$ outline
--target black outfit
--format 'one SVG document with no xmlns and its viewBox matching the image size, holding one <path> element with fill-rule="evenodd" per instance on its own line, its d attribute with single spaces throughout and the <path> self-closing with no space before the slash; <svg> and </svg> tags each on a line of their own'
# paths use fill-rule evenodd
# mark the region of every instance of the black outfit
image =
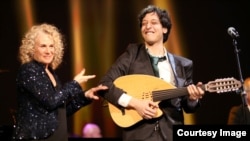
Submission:
<svg viewBox="0 0 250 141">
<path fill-rule="evenodd" d="M 241 103 L 241 105 L 235 106 L 230 109 L 229 117 L 228 120 L 228 124 L 231 125 L 243 125 L 245 124 L 250 125 L 250 111 L 248 107 L 247 106 L 243 106 Z"/>
<path fill-rule="evenodd" d="M 84 92 L 78 82 L 74 81 L 69 82 L 62 86 L 57 76 L 54 71 L 50 67 L 50 71 L 56 79 L 57 86 L 55 88 L 52 84 L 49 77 L 45 71 L 45 66 L 42 64 L 35 61 L 31 61 L 31 62 L 24 64 L 21 66 L 16 79 L 18 108 L 16 114 L 16 123 L 14 126 L 13 140 L 18 140 L 22 139 L 27 140 L 35 140 L 39 139 L 48 140 L 67 141 L 68 139 L 67 124 L 66 117 L 71 115 L 82 107 L 92 102 L 85 97 L 84 96 Z"/>
<path fill-rule="evenodd" d="M 148 120 L 143 120 L 128 128 L 123 128 L 123 140 L 125 141 L 138 140 L 143 141 L 147 140 L 156 141 L 166 140 L 169 141 L 173 140 L 172 137 L 172 126 L 176 124 L 184 124 L 184 118 L 182 109 L 184 109 L 186 113 L 194 112 L 196 108 L 200 105 L 199 103 L 193 106 L 190 106 L 188 101 L 188 96 L 181 97 L 160 101 L 159 105 L 164 114 L 160 117 L 156 119 Z M 126 93 L 121 89 L 117 88 L 113 83 L 114 80 L 121 76 L 132 74 L 145 74 L 149 75 L 156 76 L 153 69 L 150 57 L 148 53 L 144 44 L 130 44 L 127 49 L 116 61 L 111 67 L 106 74 L 101 80 L 100 83 L 109 87 L 109 90 L 105 93 L 103 93 L 103 97 L 111 103 L 121 109 L 123 108 L 118 104 L 118 100 L 123 93 Z M 192 61 L 188 59 L 168 53 L 168 59 L 170 60 L 171 66 L 174 72 L 176 87 L 184 87 L 189 85 L 193 83 L 192 78 Z"/>
</svg>

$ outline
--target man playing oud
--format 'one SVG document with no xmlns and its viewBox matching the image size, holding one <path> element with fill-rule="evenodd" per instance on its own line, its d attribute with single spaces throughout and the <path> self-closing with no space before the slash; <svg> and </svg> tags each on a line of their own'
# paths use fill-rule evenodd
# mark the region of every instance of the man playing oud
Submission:
<svg viewBox="0 0 250 141">
<path fill-rule="evenodd" d="M 127 141 L 135 140 L 137 141 L 141 140 L 146 141 L 172 141 L 172 126 L 176 124 L 184 124 L 184 119 L 183 110 L 187 113 L 195 112 L 195 111 L 200 105 L 199 100 L 204 94 L 204 90 L 196 86 L 202 86 L 201 81 L 196 85 L 193 84 L 192 75 L 193 62 L 186 58 L 175 55 L 167 51 L 167 48 L 163 45 L 167 40 L 171 30 L 171 21 L 168 12 L 150 4 L 139 13 L 139 25 L 141 30 L 141 34 L 144 40 L 144 43 L 138 44 L 129 44 L 126 50 L 116 61 L 111 67 L 103 78 L 101 79 L 100 83 L 110 88 L 102 95 L 106 100 L 114 105 L 122 111 L 129 109 L 135 110 L 136 113 L 143 119 L 129 127 L 123 127 L 123 135 L 122 140 Z M 176 87 L 186 87 L 188 94 L 184 96 L 163 100 L 158 104 L 148 99 L 142 99 L 132 96 L 124 90 L 117 87 L 114 83 L 116 79 L 122 76 L 130 75 L 133 74 L 142 74 L 159 77 L 160 78 Z M 156 116 L 159 109 L 164 113 L 161 116 L 157 117 Z M 128 86 L 131 82 L 127 82 Z M 127 118 L 123 121 L 126 122 Z"/>
</svg>

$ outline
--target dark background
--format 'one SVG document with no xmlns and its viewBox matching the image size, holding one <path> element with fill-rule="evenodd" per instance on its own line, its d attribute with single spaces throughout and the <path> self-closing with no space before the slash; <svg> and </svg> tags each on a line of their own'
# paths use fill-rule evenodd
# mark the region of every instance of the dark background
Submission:
<svg viewBox="0 0 250 141">
<path fill-rule="evenodd" d="M 237 49 L 239 49 L 239 58 L 243 80 L 250 75 L 249 39 L 249 21 L 250 17 L 249 10 L 250 6 L 247 1 L 229 0 L 231 1 L 223 0 L 180 0 L 174 2 L 174 9 L 178 16 L 175 17 L 178 21 L 186 46 L 187 57 L 194 61 L 194 82 L 202 81 L 204 83 L 220 78 L 234 77 L 240 81 L 240 78 L 235 49 L 232 38 L 228 35 L 227 30 L 229 27 L 233 27 L 239 32 L 240 37 L 237 41 Z M 12 112 L 16 107 L 15 76 L 20 63 L 17 60 L 17 54 L 22 34 L 19 28 L 19 20 L 23 17 L 17 17 L 15 9 L 19 6 L 13 1 L 3 0 L 0 5 L 0 95 L 0 125 L 13 125 Z M 121 0 L 115 4 L 114 8 L 116 12 L 116 17 L 115 21 L 118 26 L 114 30 L 119 37 L 115 44 L 117 47 L 114 53 L 115 58 L 124 50 L 128 43 L 140 41 L 141 37 L 138 37 L 138 30 L 136 18 L 137 15 L 142 8 L 151 3 L 151 1 L 142 0 L 138 10 L 131 10 L 131 7 L 135 4 L 135 0 Z M 241 103 L 241 95 L 234 92 L 230 92 L 219 94 L 206 92 L 205 96 L 202 100 L 202 106 L 196 113 L 197 124 L 226 124 L 230 107 Z M 36 9 L 38 22 L 48 22 L 53 23 L 59 27 L 66 36 L 66 41 L 69 45 L 71 42 L 69 35 L 70 19 L 67 14 L 68 8 L 67 0 L 36 0 Z M 61 78 L 63 82 L 71 79 L 69 67 L 71 67 L 70 46 L 67 47 L 64 62 L 57 72 Z M 94 3 L 102 5 L 104 1 L 99 1 Z M 87 10 L 91 9 L 91 5 L 86 7 Z"/>
</svg>

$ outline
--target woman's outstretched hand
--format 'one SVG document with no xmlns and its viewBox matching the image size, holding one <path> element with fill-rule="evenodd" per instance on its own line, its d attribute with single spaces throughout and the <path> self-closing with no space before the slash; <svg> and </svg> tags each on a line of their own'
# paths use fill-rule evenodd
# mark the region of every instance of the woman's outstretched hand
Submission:
<svg viewBox="0 0 250 141">
<path fill-rule="evenodd" d="M 94 87 L 85 92 L 85 97 L 89 98 L 90 99 L 99 100 L 99 96 L 97 95 L 98 93 L 97 92 L 101 90 L 105 90 L 109 88 L 108 87 L 103 85 L 98 85 L 100 86 Z"/>
</svg>

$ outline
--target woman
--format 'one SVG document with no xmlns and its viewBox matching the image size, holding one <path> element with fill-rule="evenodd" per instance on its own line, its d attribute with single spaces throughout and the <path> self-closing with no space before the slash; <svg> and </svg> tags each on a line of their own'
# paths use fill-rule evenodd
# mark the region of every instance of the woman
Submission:
<svg viewBox="0 0 250 141">
<path fill-rule="evenodd" d="M 54 70 L 61 64 L 64 51 L 64 46 L 62 36 L 57 27 L 56 27 L 47 23 L 33 26 L 26 34 L 22 41 L 19 51 L 19 58 L 22 64 L 18 72 L 16 80 L 18 99 L 18 107 L 16 115 L 16 122 L 14 129 L 13 140 L 41 140 L 66 141 L 68 140 L 67 133 L 67 124 L 66 117 L 71 115 L 82 107 L 91 103 L 91 99 L 97 100 L 100 98 L 95 95 L 98 91 L 107 89 L 107 87 L 100 85 L 84 92 L 79 84 L 86 82 L 90 79 L 95 78 L 95 75 L 84 75 L 86 69 L 84 69 L 69 82 L 62 86 Z"/>
</svg>

